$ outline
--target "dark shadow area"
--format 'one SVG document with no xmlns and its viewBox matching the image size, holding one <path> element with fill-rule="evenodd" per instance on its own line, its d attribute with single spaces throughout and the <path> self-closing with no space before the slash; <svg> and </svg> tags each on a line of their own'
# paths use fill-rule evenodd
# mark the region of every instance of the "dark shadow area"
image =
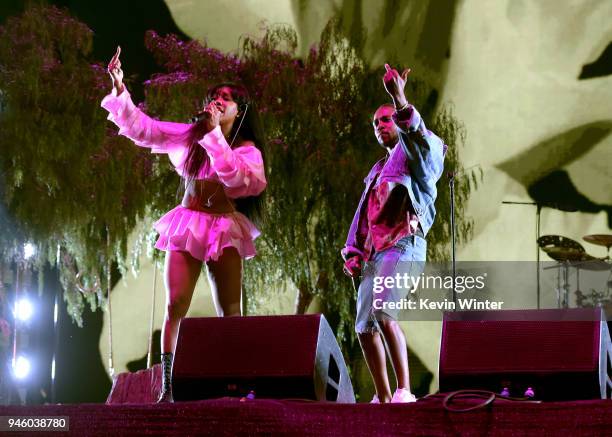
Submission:
<svg viewBox="0 0 612 437">
<path fill-rule="evenodd" d="M 448 61 L 451 55 L 451 49 L 450 44 L 454 21 L 456 16 L 457 1 L 453 0 L 432 0 L 429 5 L 422 33 L 418 36 L 417 57 L 423 60 L 425 65 L 437 72 L 442 72 L 444 62 Z"/>
<path fill-rule="evenodd" d="M 579 192 L 563 167 L 579 159 L 591 150 L 601 141 L 609 135 L 612 130 L 612 120 L 602 120 L 573 128 L 544 140 L 517 155 L 496 166 L 527 188 L 529 194 L 533 200 L 543 205 L 566 211 L 576 211 L 594 214 L 604 211 L 608 214 L 608 227 L 612 228 L 612 205 L 598 204 L 589 199 L 585 194 Z"/>
<path fill-rule="evenodd" d="M 430 93 L 428 95 L 422 107 L 421 112 L 423 114 L 434 114 L 434 111 L 438 102 L 439 96 L 437 89 L 432 89 Z"/>
<path fill-rule="evenodd" d="M 163 0 L 133 0 L 129 1 L 109 0 L 102 2 L 94 2 L 87 0 L 51 0 L 46 3 L 65 8 L 74 16 L 85 23 L 94 32 L 93 59 L 103 62 L 109 61 L 119 44 L 122 48 L 122 62 L 127 80 L 131 79 L 130 90 L 138 102 L 144 98 L 142 83 L 152 75 L 160 70 L 155 61 L 144 45 L 144 38 L 147 30 L 153 30 L 162 35 L 172 33 L 185 40 L 190 39 L 178 27 L 174 21 L 166 4 Z M 4 22 L 8 16 L 20 14 L 28 3 L 24 1 L 14 0 L 1 0 L 0 5 L 0 23 Z"/>
<path fill-rule="evenodd" d="M 417 398 L 422 397 L 429 394 L 430 385 L 433 379 L 433 373 L 429 371 L 422 361 L 420 359 L 417 354 L 413 352 L 409 347 L 408 349 L 410 383 L 412 392 L 414 393 Z"/>
<path fill-rule="evenodd" d="M 446 66 L 451 54 L 451 37 L 459 3 L 455 0 L 403 1 L 397 0 L 383 0 L 376 2 L 365 2 L 361 0 L 342 0 L 327 8 L 310 7 L 306 0 L 292 0 L 291 5 L 297 31 L 305 40 L 310 41 L 319 37 L 310 29 L 319 29 L 322 14 L 329 13 L 331 17 L 339 19 L 346 35 L 359 53 L 366 53 L 367 58 L 383 59 L 392 64 L 400 64 L 402 68 L 409 66 L 414 60 L 418 60 L 430 70 L 428 80 L 435 87 L 441 89 L 444 85 L 446 77 Z M 378 18 L 374 21 L 374 25 L 367 32 L 364 26 L 365 22 L 372 24 L 371 17 L 363 15 L 374 10 Z M 419 23 L 416 29 L 413 23 Z"/>
<path fill-rule="evenodd" d="M 152 344 L 152 365 L 157 364 L 161 362 L 160 354 L 161 354 L 160 344 L 161 334 L 161 330 L 154 330 Z M 127 363 L 127 368 L 129 372 L 136 372 L 147 368 L 147 354 L 139 359 L 131 361 Z"/>
<path fill-rule="evenodd" d="M 11 16 L 16 15 L 22 12 L 25 5 L 23 0 L 2 0 L 0 3 L 0 25 L 4 24 L 7 18 Z"/>
<path fill-rule="evenodd" d="M 528 187 L 528 192 L 534 201 L 546 204 L 569 205 L 575 209 L 576 211 L 595 214 L 605 210 L 608 216 L 608 227 L 612 229 L 612 205 L 606 205 L 594 203 L 583 194 L 577 190 L 566 171 L 561 170 L 557 170 L 536 181 Z"/>
<path fill-rule="evenodd" d="M 83 327 L 79 328 L 71 319 L 62 300 L 59 307 L 58 327 L 59 325 L 58 348 L 56 363 L 56 403 L 86 403 L 105 402 L 111 387 L 111 381 L 102 363 L 109 358 L 100 356 L 99 343 L 103 322 L 103 311 L 92 312 L 86 307 L 83 312 Z M 60 287 L 57 273 L 53 278 L 56 287 Z M 47 284 L 52 280 L 49 276 Z"/>
<path fill-rule="evenodd" d="M 146 31 L 151 29 L 162 35 L 172 33 L 183 39 L 189 39 L 178 27 L 174 21 L 167 6 L 163 0 L 132 0 L 128 1 L 114 0 L 109 0 L 102 2 L 93 2 L 85 0 L 55 0 L 50 3 L 69 8 L 70 12 L 88 25 L 94 32 L 94 41 L 93 58 L 103 61 L 109 60 L 115 52 L 117 45 L 122 46 L 122 63 L 125 73 L 129 77 L 135 76 L 131 88 L 136 101 L 143 100 L 142 82 L 146 80 L 154 73 L 159 72 L 159 67 L 144 45 L 144 39 Z"/>
<path fill-rule="evenodd" d="M 586 124 L 570 129 L 546 139 L 505 161 L 497 165 L 498 168 L 526 187 L 528 187 L 547 175 L 580 158 L 594 147 L 612 131 L 612 120 L 603 120 Z"/>
<path fill-rule="evenodd" d="M 607 76 L 612 74 L 612 42 L 610 42 L 598 58 L 593 62 L 589 64 L 584 65 L 580 74 L 578 77 L 579 80 L 589 79 L 599 77 Z"/>
</svg>

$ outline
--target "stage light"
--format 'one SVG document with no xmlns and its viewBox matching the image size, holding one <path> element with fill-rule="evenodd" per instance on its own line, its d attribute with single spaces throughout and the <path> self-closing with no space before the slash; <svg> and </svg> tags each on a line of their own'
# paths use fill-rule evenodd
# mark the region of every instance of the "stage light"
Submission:
<svg viewBox="0 0 612 437">
<path fill-rule="evenodd" d="M 29 360 L 23 356 L 19 356 L 14 363 L 13 367 L 13 371 L 15 378 L 20 379 L 25 379 L 29 374 L 31 369 L 31 365 Z"/>
<path fill-rule="evenodd" d="M 28 299 L 22 298 L 15 303 L 15 318 L 21 321 L 25 321 L 29 320 L 32 315 L 33 311 L 32 305 Z"/>
<path fill-rule="evenodd" d="M 23 247 L 23 255 L 25 260 L 27 260 L 33 256 L 36 252 L 36 250 L 35 246 L 31 243 L 25 243 Z"/>
</svg>

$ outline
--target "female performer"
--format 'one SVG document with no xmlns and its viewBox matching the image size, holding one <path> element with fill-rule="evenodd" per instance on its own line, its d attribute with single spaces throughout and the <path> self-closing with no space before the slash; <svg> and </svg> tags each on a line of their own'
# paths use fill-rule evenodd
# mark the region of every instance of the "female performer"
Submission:
<svg viewBox="0 0 612 437">
<path fill-rule="evenodd" d="M 107 67 L 114 86 L 112 92 L 103 99 L 101 106 L 110 112 L 108 118 L 119 127 L 119 133 L 129 138 L 138 146 L 150 148 L 152 153 L 166 153 L 177 171 L 184 180 L 185 192 L 181 203 L 156 222 L 154 226 L 159 234 L 155 247 L 166 252 L 165 266 L 166 308 L 161 338 L 161 352 L 163 377 L 161 394 L 158 402 L 172 402 L 171 370 L 179 322 L 187 313 L 202 265 L 206 264 L 217 316 L 238 316 L 242 314 L 241 299 L 242 259 L 252 258 L 256 253 L 253 241 L 260 233 L 246 216 L 236 210 L 236 204 L 245 213 L 252 212 L 266 184 L 257 113 L 253 109 L 247 91 L 243 86 L 227 83 L 214 86 L 208 93 L 204 110 L 199 113 L 195 123 L 187 124 L 153 120 L 135 106 L 123 83 L 123 74 L 119 58 L 121 51 L 120 46 Z"/>
</svg>

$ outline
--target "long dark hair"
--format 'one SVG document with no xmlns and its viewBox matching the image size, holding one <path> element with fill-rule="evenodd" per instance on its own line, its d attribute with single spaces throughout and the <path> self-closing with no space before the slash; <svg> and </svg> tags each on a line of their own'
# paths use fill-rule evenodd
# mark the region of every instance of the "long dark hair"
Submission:
<svg viewBox="0 0 612 437">
<path fill-rule="evenodd" d="M 261 153 L 265 165 L 265 137 L 260 117 L 255 103 L 250 97 L 247 89 L 242 85 L 231 82 L 223 82 L 210 87 L 206 96 L 205 105 L 213 100 L 219 88 L 228 87 L 231 91 L 232 99 L 237 103 L 239 113 L 243 120 L 235 119 L 227 142 L 233 141 L 232 148 L 236 147 L 245 141 L 252 141 Z M 189 140 L 189 147 L 186 161 L 184 178 L 187 186 L 193 182 L 203 165 L 210 165 L 207 153 L 198 143 L 204 134 L 201 123 L 196 123 L 193 128 Z M 234 200 L 238 211 L 246 215 L 252 220 L 259 224 L 262 218 L 263 193 L 258 196 L 250 196 Z"/>
</svg>

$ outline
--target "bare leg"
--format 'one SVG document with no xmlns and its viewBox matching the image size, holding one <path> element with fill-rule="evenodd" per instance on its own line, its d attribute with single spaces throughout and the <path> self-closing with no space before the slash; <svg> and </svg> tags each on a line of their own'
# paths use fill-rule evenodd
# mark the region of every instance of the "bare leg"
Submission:
<svg viewBox="0 0 612 437">
<path fill-rule="evenodd" d="M 166 308 L 161 337 L 161 349 L 162 353 L 174 353 L 178 331 L 179 322 L 186 314 L 189 308 L 195 287 L 202 265 L 201 261 L 191 256 L 188 252 L 172 251 L 168 251 L 166 255 L 165 266 Z"/>
<path fill-rule="evenodd" d="M 381 403 L 390 402 L 392 395 L 391 395 L 386 366 L 386 354 L 382 338 L 378 332 L 372 333 L 359 333 L 358 336 L 363 353 L 374 382 L 378 398 Z"/>
<path fill-rule="evenodd" d="M 391 361 L 397 378 L 398 388 L 404 388 L 410 390 L 408 364 L 407 347 L 404 333 L 396 320 L 380 320 L 379 325 L 388 347 Z"/>
<path fill-rule="evenodd" d="M 242 271 L 242 260 L 237 250 L 231 246 L 223 250 L 223 252 L 217 261 L 207 261 L 208 275 L 216 311 L 219 317 L 228 316 L 238 316 L 242 315 L 241 297 Z"/>
</svg>

